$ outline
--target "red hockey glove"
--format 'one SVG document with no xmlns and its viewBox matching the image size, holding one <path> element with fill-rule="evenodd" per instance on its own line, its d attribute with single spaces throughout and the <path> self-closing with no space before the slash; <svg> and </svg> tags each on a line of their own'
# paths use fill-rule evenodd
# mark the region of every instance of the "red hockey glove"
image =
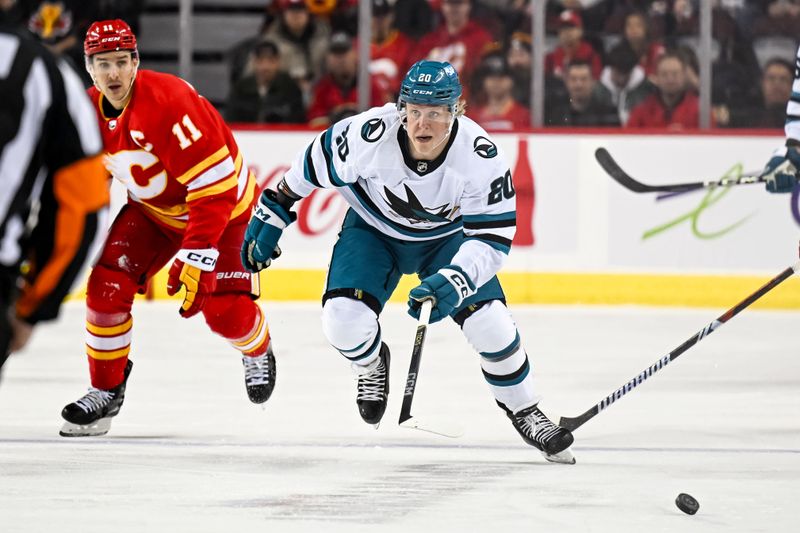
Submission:
<svg viewBox="0 0 800 533">
<path fill-rule="evenodd" d="M 189 318 L 201 311 L 208 296 L 216 289 L 216 275 L 214 271 L 219 252 L 213 248 L 205 249 L 181 249 L 178 254 L 170 269 L 167 285 L 167 292 L 171 296 L 177 293 L 183 284 L 186 289 L 184 300 L 179 312 L 184 318 Z"/>
</svg>

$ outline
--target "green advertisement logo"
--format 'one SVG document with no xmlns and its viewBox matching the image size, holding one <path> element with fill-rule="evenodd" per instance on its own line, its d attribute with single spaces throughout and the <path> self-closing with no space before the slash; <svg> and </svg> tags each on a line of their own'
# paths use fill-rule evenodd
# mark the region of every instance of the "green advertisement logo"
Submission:
<svg viewBox="0 0 800 533">
<path fill-rule="evenodd" d="M 700 214 L 718 202 L 731 191 L 731 187 L 710 188 L 705 194 L 697 207 L 673 220 L 657 226 L 644 232 L 641 240 L 647 240 L 685 222 L 690 223 L 692 234 L 699 239 L 708 240 L 718 238 L 734 230 L 746 222 L 754 213 L 750 213 L 732 224 L 715 231 L 702 231 L 699 226 Z M 742 175 L 742 164 L 736 164 L 723 175 L 721 179 L 736 179 Z M 669 198 L 674 197 L 670 194 Z"/>
</svg>

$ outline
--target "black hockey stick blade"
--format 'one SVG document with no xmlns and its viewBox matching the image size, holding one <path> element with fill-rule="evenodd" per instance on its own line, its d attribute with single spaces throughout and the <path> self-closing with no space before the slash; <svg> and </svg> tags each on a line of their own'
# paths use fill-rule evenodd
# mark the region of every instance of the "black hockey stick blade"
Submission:
<svg viewBox="0 0 800 533">
<path fill-rule="evenodd" d="M 783 271 L 743 300 L 731 308 L 672 351 L 660 359 L 588 410 L 576 417 L 560 417 L 559 426 L 572 431 L 580 427 L 593 418 L 602 411 L 660 370 L 722 325 L 787 279 L 794 273 L 800 273 L 800 261 Z"/>
<path fill-rule="evenodd" d="M 763 179 L 759 178 L 758 173 L 748 173 L 736 178 L 725 178 L 717 180 L 660 185 L 648 185 L 637 180 L 624 171 L 605 148 L 599 147 L 595 153 L 595 158 L 607 174 L 624 187 L 636 193 L 665 192 L 684 192 L 701 189 L 747 184 L 764 183 Z"/>
<path fill-rule="evenodd" d="M 411 415 L 411 408 L 420 367 L 422 351 L 433 305 L 433 300 L 427 300 L 422 303 L 419 321 L 416 333 L 409 370 L 408 372 L 401 411 L 398 423 L 401 428 L 416 429 L 452 438 L 460 437 L 464 433 L 459 426 L 443 420 L 420 419 Z"/>
</svg>

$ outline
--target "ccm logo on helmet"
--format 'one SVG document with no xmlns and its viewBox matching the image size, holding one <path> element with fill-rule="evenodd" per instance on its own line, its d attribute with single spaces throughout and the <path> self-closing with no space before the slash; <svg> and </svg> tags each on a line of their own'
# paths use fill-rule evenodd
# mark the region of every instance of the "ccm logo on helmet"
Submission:
<svg viewBox="0 0 800 533">
<path fill-rule="evenodd" d="M 415 89 L 413 91 L 412 89 L 412 94 L 429 95 L 433 95 L 433 91 L 429 90 Z"/>
</svg>

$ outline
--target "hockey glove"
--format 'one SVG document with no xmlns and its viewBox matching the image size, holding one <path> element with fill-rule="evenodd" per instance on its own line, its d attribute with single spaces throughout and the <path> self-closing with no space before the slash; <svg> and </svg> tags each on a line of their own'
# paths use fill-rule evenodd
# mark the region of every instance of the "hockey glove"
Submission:
<svg viewBox="0 0 800 533">
<path fill-rule="evenodd" d="M 278 243 L 284 229 L 297 219 L 297 214 L 288 210 L 277 201 L 277 193 L 266 188 L 262 193 L 247 227 L 241 251 L 241 260 L 245 269 L 253 273 L 258 272 L 270 266 L 272 260 L 280 256 L 281 252 Z"/>
<path fill-rule="evenodd" d="M 434 274 L 422 280 L 421 284 L 409 291 L 408 312 L 412 317 L 419 319 L 422 301 L 433 298 L 435 303 L 431 314 L 430 323 L 434 323 L 452 314 L 462 304 L 464 300 L 477 292 L 475 285 L 461 268 L 455 265 L 445 265 Z"/>
<path fill-rule="evenodd" d="M 774 152 L 772 157 L 759 177 L 766 181 L 766 188 L 769 192 L 778 193 L 785 193 L 793 191 L 798 181 L 798 169 L 800 169 L 800 154 L 795 147 L 781 147 Z"/>
<path fill-rule="evenodd" d="M 178 254 L 169 271 L 167 286 L 167 291 L 170 296 L 175 295 L 183 285 L 186 291 L 179 313 L 186 319 L 201 311 L 208 297 L 216 289 L 216 275 L 214 271 L 219 252 L 213 248 L 205 249 L 181 249 Z"/>
</svg>

